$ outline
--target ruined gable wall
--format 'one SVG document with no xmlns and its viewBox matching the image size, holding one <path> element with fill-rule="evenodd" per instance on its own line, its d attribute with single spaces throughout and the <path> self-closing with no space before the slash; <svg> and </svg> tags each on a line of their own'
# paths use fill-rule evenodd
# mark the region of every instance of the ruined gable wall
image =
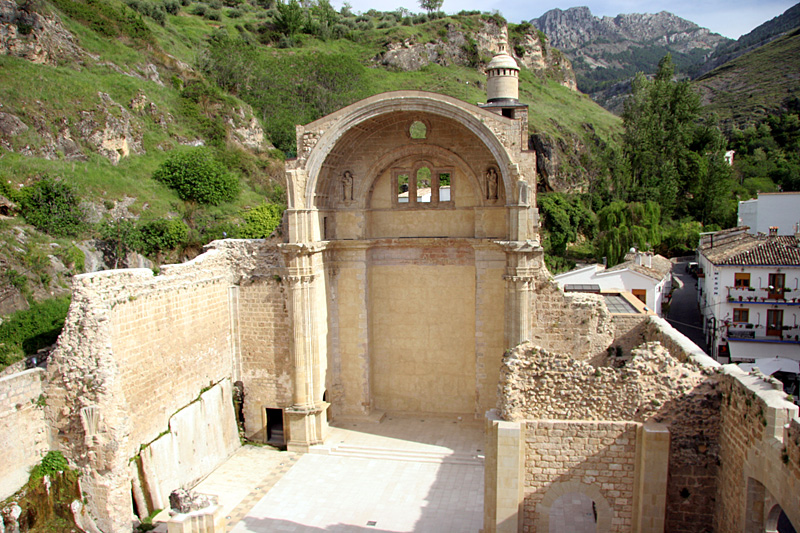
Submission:
<svg viewBox="0 0 800 533">
<path fill-rule="evenodd" d="M 546 281 L 535 287 L 532 297 L 532 307 L 531 342 L 553 352 L 569 354 L 575 359 L 588 360 L 603 354 L 614 339 L 615 329 L 609 313 L 600 296 L 588 294 L 562 292 L 554 282 Z"/>
<path fill-rule="evenodd" d="M 49 449 L 50 431 L 45 419 L 43 406 L 37 404 L 43 392 L 42 381 L 44 370 L 35 368 L 0 378 L 0 448 L 4 457 L 0 463 L 0 501 L 13 494 L 27 482 L 30 468 L 39 462 Z"/>
<path fill-rule="evenodd" d="M 89 496 L 91 510 L 102 530 L 125 531 L 130 528 L 131 502 L 131 480 L 130 459 L 168 428 L 170 417 L 198 397 L 202 389 L 231 376 L 234 367 L 229 288 L 237 279 L 231 273 L 231 251 L 216 248 L 187 263 L 164 267 L 158 277 L 145 268 L 87 274 L 75 278 L 73 300 L 64 329 L 48 366 L 48 412 L 59 435 L 59 444 L 69 459 L 83 470 L 82 483 Z M 217 434 L 203 431 L 202 436 L 213 442 Z M 94 410 L 95 418 L 87 417 L 87 409 Z"/>
<path fill-rule="evenodd" d="M 716 499 L 715 531 L 764 531 L 764 523 L 770 510 L 769 501 L 777 501 L 795 527 L 800 526 L 800 427 L 798 407 L 785 400 L 785 395 L 774 381 L 756 373 L 746 374 L 733 365 L 725 365 L 722 383 L 719 484 Z"/>
</svg>

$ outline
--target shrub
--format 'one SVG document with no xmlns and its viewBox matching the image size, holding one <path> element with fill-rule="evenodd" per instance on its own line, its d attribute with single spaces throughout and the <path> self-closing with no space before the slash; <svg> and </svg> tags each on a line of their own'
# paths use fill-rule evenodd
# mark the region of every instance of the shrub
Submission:
<svg viewBox="0 0 800 533">
<path fill-rule="evenodd" d="M 41 462 L 32 468 L 30 474 L 30 480 L 35 481 L 44 477 L 45 476 L 49 476 L 51 477 L 58 472 L 63 472 L 69 470 L 68 462 L 60 451 L 49 451 L 43 458 Z"/>
<path fill-rule="evenodd" d="M 186 242 L 188 237 L 189 232 L 187 227 L 182 221 L 173 219 L 169 220 L 160 219 L 145 223 L 139 227 L 141 238 L 140 250 L 146 255 L 152 255 L 171 250 L 175 248 L 179 245 Z"/>
<path fill-rule="evenodd" d="M 28 223 L 40 230 L 55 236 L 77 236 L 86 228 L 85 215 L 80 206 L 80 201 L 79 197 L 72 187 L 65 183 L 51 178 L 45 178 L 21 190 L 18 197 L 22 213 Z"/>
<path fill-rule="evenodd" d="M 276 229 L 281 222 L 283 213 L 285 206 L 279 204 L 269 203 L 261 205 L 246 212 L 244 216 L 245 224 L 240 233 L 241 238 L 267 238 Z"/>
<path fill-rule="evenodd" d="M 201 16 L 205 16 L 208 10 L 208 6 L 207 5 L 202 3 L 197 3 L 192 9 L 191 13 L 194 15 Z"/>
<path fill-rule="evenodd" d="M 227 16 L 232 19 L 239 18 L 243 15 L 243 11 L 240 9 L 229 9 L 227 13 Z"/>
<path fill-rule="evenodd" d="M 177 192 L 178 196 L 184 201 L 202 204 L 216 205 L 233 200 L 238 194 L 239 188 L 238 179 L 221 165 L 206 148 L 195 148 L 195 149 L 173 153 L 153 174 L 153 179 L 161 182 Z"/>
<path fill-rule="evenodd" d="M 29 309 L 15 312 L 4 320 L 0 327 L 0 369 L 5 367 L 23 358 L 25 354 L 32 354 L 42 348 L 53 344 L 62 330 L 70 302 L 69 296 L 56 299 L 52 299 L 32 304 Z"/>
</svg>

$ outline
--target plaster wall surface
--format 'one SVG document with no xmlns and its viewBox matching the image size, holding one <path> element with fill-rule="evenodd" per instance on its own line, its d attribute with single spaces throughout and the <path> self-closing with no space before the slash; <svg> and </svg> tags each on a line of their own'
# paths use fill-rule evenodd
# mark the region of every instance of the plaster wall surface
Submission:
<svg viewBox="0 0 800 533">
<path fill-rule="evenodd" d="M 795 225 L 800 223 L 800 192 L 788 192 L 786 193 L 760 193 L 755 200 L 739 202 L 738 217 L 739 221 L 738 225 L 745 225 L 749 227 L 748 233 L 761 233 L 768 234 L 770 227 L 777 226 L 779 235 L 792 235 L 795 231 Z"/>
<path fill-rule="evenodd" d="M 37 404 L 43 392 L 42 382 L 44 370 L 35 368 L 0 378 L 0 449 L 4 458 L 0 462 L 0 501 L 16 492 L 27 482 L 30 468 L 37 464 L 50 449 L 50 430 L 45 418 L 44 408 Z"/>
</svg>

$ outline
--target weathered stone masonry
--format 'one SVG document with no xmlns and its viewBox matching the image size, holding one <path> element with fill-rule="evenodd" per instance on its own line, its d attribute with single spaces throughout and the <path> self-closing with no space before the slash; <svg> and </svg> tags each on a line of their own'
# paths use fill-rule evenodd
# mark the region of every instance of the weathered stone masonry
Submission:
<svg viewBox="0 0 800 533">
<path fill-rule="evenodd" d="M 4 458 L 0 462 L 0 501 L 11 495 L 27 481 L 30 468 L 40 461 L 50 448 L 50 430 L 44 415 L 43 398 L 43 369 L 35 368 L 0 378 L 0 449 Z"/>
</svg>

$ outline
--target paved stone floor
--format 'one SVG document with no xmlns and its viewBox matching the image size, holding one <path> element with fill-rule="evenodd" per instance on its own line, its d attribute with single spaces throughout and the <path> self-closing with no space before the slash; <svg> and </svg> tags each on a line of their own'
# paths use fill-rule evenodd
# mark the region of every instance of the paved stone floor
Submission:
<svg viewBox="0 0 800 533">
<path fill-rule="evenodd" d="M 439 418 L 408 418 L 386 417 L 382 423 L 345 423 L 333 428 L 325 445 L 313 448 L 311 453 L 302 455 L 276 451 L 265 447 L 245 446 L 197 487 L 198 492 L 217 495 L 228 517 L 229 530 L 236 533 L 297 532 L 478 532 L 482 527 L 483 501 L 483 423 Z"/>
</svg>

